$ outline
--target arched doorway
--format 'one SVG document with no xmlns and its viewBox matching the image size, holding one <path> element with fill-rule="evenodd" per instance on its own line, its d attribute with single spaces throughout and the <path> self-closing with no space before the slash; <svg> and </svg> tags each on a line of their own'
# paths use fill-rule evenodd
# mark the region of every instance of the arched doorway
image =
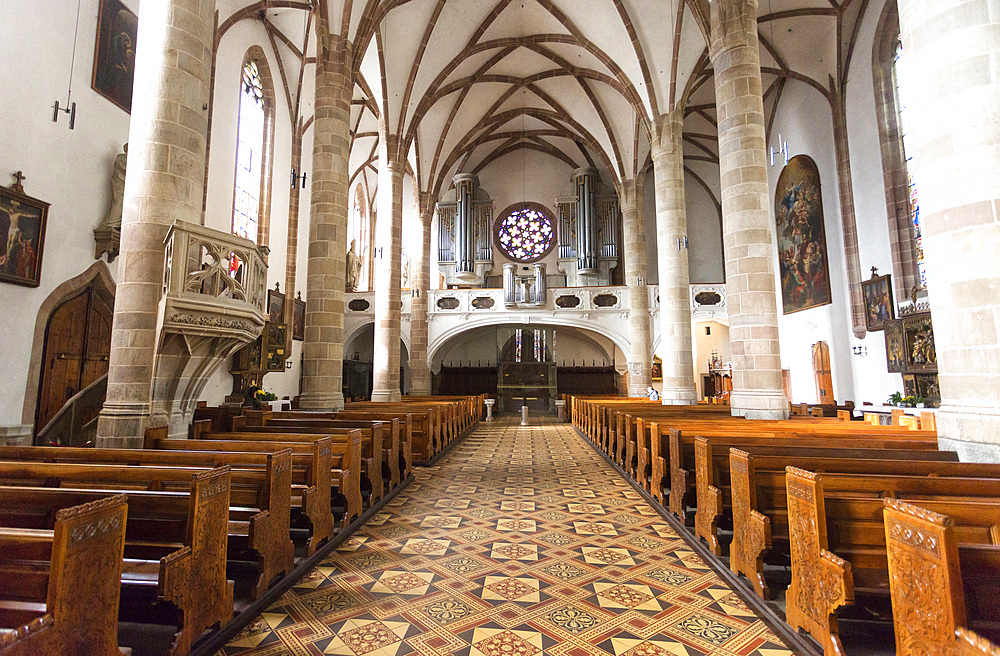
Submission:
<svg viewBox="0 0 1000 656">
<path fill-rule="evenodd" d="M 36 434 L 48 423 L 71 397 L 107 373 L 110 349 L 113 309 L 105 294 L 97 293 L 92 282 L 71 297 L 60 303 L 52 312 L 46 324 L 34 425 Z"/>
<path fill-rule="evenodd" d="M 822 404 L 835 404 L 830 359 L 829 347 L 823 340 L 813 345 L 813 366 L 817 392 L 817 403 Z"/>
</svg>

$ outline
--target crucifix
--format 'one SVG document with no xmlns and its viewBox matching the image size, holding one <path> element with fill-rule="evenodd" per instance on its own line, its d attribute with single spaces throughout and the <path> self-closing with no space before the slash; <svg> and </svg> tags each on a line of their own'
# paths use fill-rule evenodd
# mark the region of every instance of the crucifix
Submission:
<svg viewBox="0 0 1000 656">
<path fill-rule="evenodd" d="M 15 178 L 14 184 L 10 187 L 12 190 L 23 194 L 24 192 L 22 181 L 26 179 L 26 178 L 20 170 L 11 175 Z"/>
<path fill-rule="evenodd" d="M 872 266 L 874 267 L 871 267 L 872 279 L 878 277 L 878 271 L 877 267 Z"/>
</svg>

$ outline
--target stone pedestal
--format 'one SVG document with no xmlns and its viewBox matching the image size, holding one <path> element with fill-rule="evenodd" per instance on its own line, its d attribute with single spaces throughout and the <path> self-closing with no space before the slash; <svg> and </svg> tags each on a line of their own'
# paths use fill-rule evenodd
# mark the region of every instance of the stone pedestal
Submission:
<svg viewBox="0 0 1000 656">
<path fill-rule="evenodd" d="M 906 74 L 902 77 L 908 106 L 905 118 L 913 176 L 919 192 L 929 299 L 934 326 L 942 404 L 936 418 L 942 448 L 957 449 L 963 460 L 1000 462 L 1000 375 L 997 370 L 1000 354 L 1000 164 L 1000 78 L 996 63 L 1000 58 L 1000 1 L 898 0 Z"/>
<path fill-rule="evenodd" d="M 788 402 L 783 392 L 778 335 L 772 223 L 767 174 L 767 156 L 756 14 L 757 0 L 715 0 L 711 5 L 710 56 L 713 64 L 718 115 L 724 247 L 732 356 L 734 367 L 733 391 L 730 398 L 733 414 L 756 418 L 786 418 L 788 413 Z"/>
<path fill-rule="evenodd" d="M 302 348 L 303 373 L 300 405 L 303 409 L 334 410 L 343 408 L 342 378 L 343 370 L 343 324 L 347 241 L 346 236 L 349 195 L 350 111 L 352 92 L 350 69 L 352 51 L 348 41 L 330 33 L 325 20 L 320 17 L 317 27 L 320 38 L 317 58 L 312 183 L 306 289 L 305 337 Z"/>
<path fill-rule="evenodd" d="M 392 146 L 394 139 L 384 137 L 380 140 L 378 180 L 379 190 L 377 202 L 376 240 L 375 279 L 375 312 L 372 401 L 398 401 L 401 396 L 400 383 L 401 289 L 401 253 L 402 197 L 404 164 L 390 159 L 390 153 L 396 151 Z"/>
<path fill-rule="evenodd" d="M 630 352 L 628 363 L 628 397 L 645 397 L 647 388 L 651 385 L 652 351 L 647 272 L 646 241 L 643 202 L 643 181 L 634 179 L 623 182 L 619 191 L 619 204 L 622 212 L 624 247 L 625 280 L 628 290 L 629 330 Z"/>
<path fill-rule="evenodd" d="M 686 211 L 682 136 L 683 130 L 683 110 L 679 109 L 659 117 L 653 131 L 651 149 L 655 179 L 656 212 L 660 309 L 659 313 L 660 335 L 659 355 L 662 359 L 663 381 L 661 400 L 664 405 L 689 405 L 697 402 L 693 370 Z"/>
<path fill-rule="evenodd" d="M 131 152 L 127 167 L 120 245 L 120 280 L 117 285 L 109 364 L 107 397 L 98 423 L 97 444 L 102 447 L 141 447 L 144 428 L 149 425 L 157 343 L 158 308 L 163 284 L 163 244 L 168 228 L 176 219 L 201 224 L 209 101 L 214 40 L 215 0 L 163 0 L 143 3 L 139 10 L 135 79 L 129 138 Z"/>
<path fill-rule="evenodd" d="M 495 399 L 489 399 L 489 398 L 484 401 L 486 409 L 487 414 L 485 420 L 486 422 L 490 422 L 494 421 L 493 414 L 493 408 L 495 404 Z"/>
</svg>

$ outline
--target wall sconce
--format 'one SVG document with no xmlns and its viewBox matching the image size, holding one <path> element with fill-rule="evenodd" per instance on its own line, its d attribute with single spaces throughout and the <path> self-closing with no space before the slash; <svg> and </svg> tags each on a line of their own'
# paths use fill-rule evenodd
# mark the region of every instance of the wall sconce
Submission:
<svg viewBox="0 0 1000 656">
<path fill-rule="evenodd" d="M 382 247 L 375 247 L 373 250 L 374 257 L 378 259 L 382 259 L 383 257 L 383 252 L 384 248 Z"/>
<path fill-rule="evenodd" d="M 683 249 L 688 249 L 688 237 L 683 235 L 677 237 L 677 248 L 679 251 Z"/>
<path fill-rule="evenodd" d="M 637 286 L 642 286 L 646 284 L 646 278 L 642 276 L 637 276 L 636 281 Z"/>
<path fill-rule="evenodd" d="M 285 370 L 289 370 L 293 368 L 293 363 L 290 359 L 285 361 Z"/>
<path fill-rule="evenodd" d="M 784 159 L 784 164 L 787 165 L 790 159 L 790 152 L 789 147 L 786 141 L 784 141 L 782 136 L 779 132 L 779 149 L 777 152 L 773 146 L 769 148 L 770 165 L 775 167 L 775 156 L 776 152 L 782 155 Z"/>
<path fill-rule="evenodd" d="M 863 357 L 867 357 L 868 353 L 867 346 L 865 345 L 857 345 L 852 347 L 853 354 L 857 356 Z"/>
<path fill-rule="evenodd" d="M 294 167 L 291 170 L 291 188 L 296 190 L 298 182 L 301 181 L 301 188 L 305 189 L 307 174 L 303 171 L 299 177 Z"/>
<path fill-rule="evenodd" d="M 411 296 L 415 298 L 419 298 L 420 296 L 420 290 L 418 289 L 412 289 L 411 292 Z"/>
</svg>

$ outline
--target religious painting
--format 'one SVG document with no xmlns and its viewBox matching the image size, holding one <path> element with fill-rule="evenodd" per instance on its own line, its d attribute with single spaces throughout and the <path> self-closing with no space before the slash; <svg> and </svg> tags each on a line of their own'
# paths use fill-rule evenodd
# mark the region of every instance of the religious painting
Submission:
<svg viewBox="0 0 1000 656">
<path fill-rule="evenodd" d="M 884 276 L 873 276 L 870 280 L 861 282 L 863 294 L 867 331 L 882 331 L 886 323 L 894 318 L 894 306 L 889 274 Z"/>
<path fill-rule="evenodd" d="M 26 286 L 35 287 L 39 286 L 42 257 L 49 204 L 25 195 L 22 186 L 18 183 L 9 188 L 0 187 L 0 281 Z"/>
<path fill-rule="evenodd" d="M 902 326 L 904 350 L 904 356 L 906 363 L 905 372 L 910 373 L 937 373 L 936 352 L 931 314 L 926 311 L 905 316 L 902 320 Z"/>
<path fill-rule="evenodd" d="M 940 391 L 938 381 L 938 376 L 934 374 L 903 374 L 904 396 L 914 396 L 924 399 L 925 407 L 937 407 L 940 403 Z"/>
<path fill-rule="evenodd" d="M 137 33 L 137 17 L 119 0 L 101 0 L 100 4 L 92 82 L 93 89 L 127 112 L 131 113 Z"/>
<path fill-rule="evenodd" d="M 902 320 L 889 320 L 884 323 L 884 329 L 887 369 L 888 373 L 902 373 L 905 369 L 905 363 Z"/>
<path fill-rule="evenodd" d="M 274 290 L 268 290 L 267 300 L 268 318 L 269 322 L 276 325 L 284 323 L 284 315 L 285 295 L 278 290 L 277 283 Z"/>
<path fill-rule="evenodd" d="M 775 202 L 776 228 L 784 315 L 831 303 L 828 260 L 819 172 L 814 161 L 803 154 L 792 158 L 782 171 L 777 184 Z"/>
<path fill-rule="evenodd" d="M 662 361 L 660 357 L 654 356 L 652 364 L 652 372 L 651 379 L 654 381 L 663 381 L 662 365 Z"/>
<path fill-rule="evenodd" d="M 292 334 L 293 340 L 304 341 L 304 328 L 306 308 L 306 302 L 301 299 L 301 292 L 299 292 L 295 300 L 294 298 L 292 328 Z"/>
</svg>

